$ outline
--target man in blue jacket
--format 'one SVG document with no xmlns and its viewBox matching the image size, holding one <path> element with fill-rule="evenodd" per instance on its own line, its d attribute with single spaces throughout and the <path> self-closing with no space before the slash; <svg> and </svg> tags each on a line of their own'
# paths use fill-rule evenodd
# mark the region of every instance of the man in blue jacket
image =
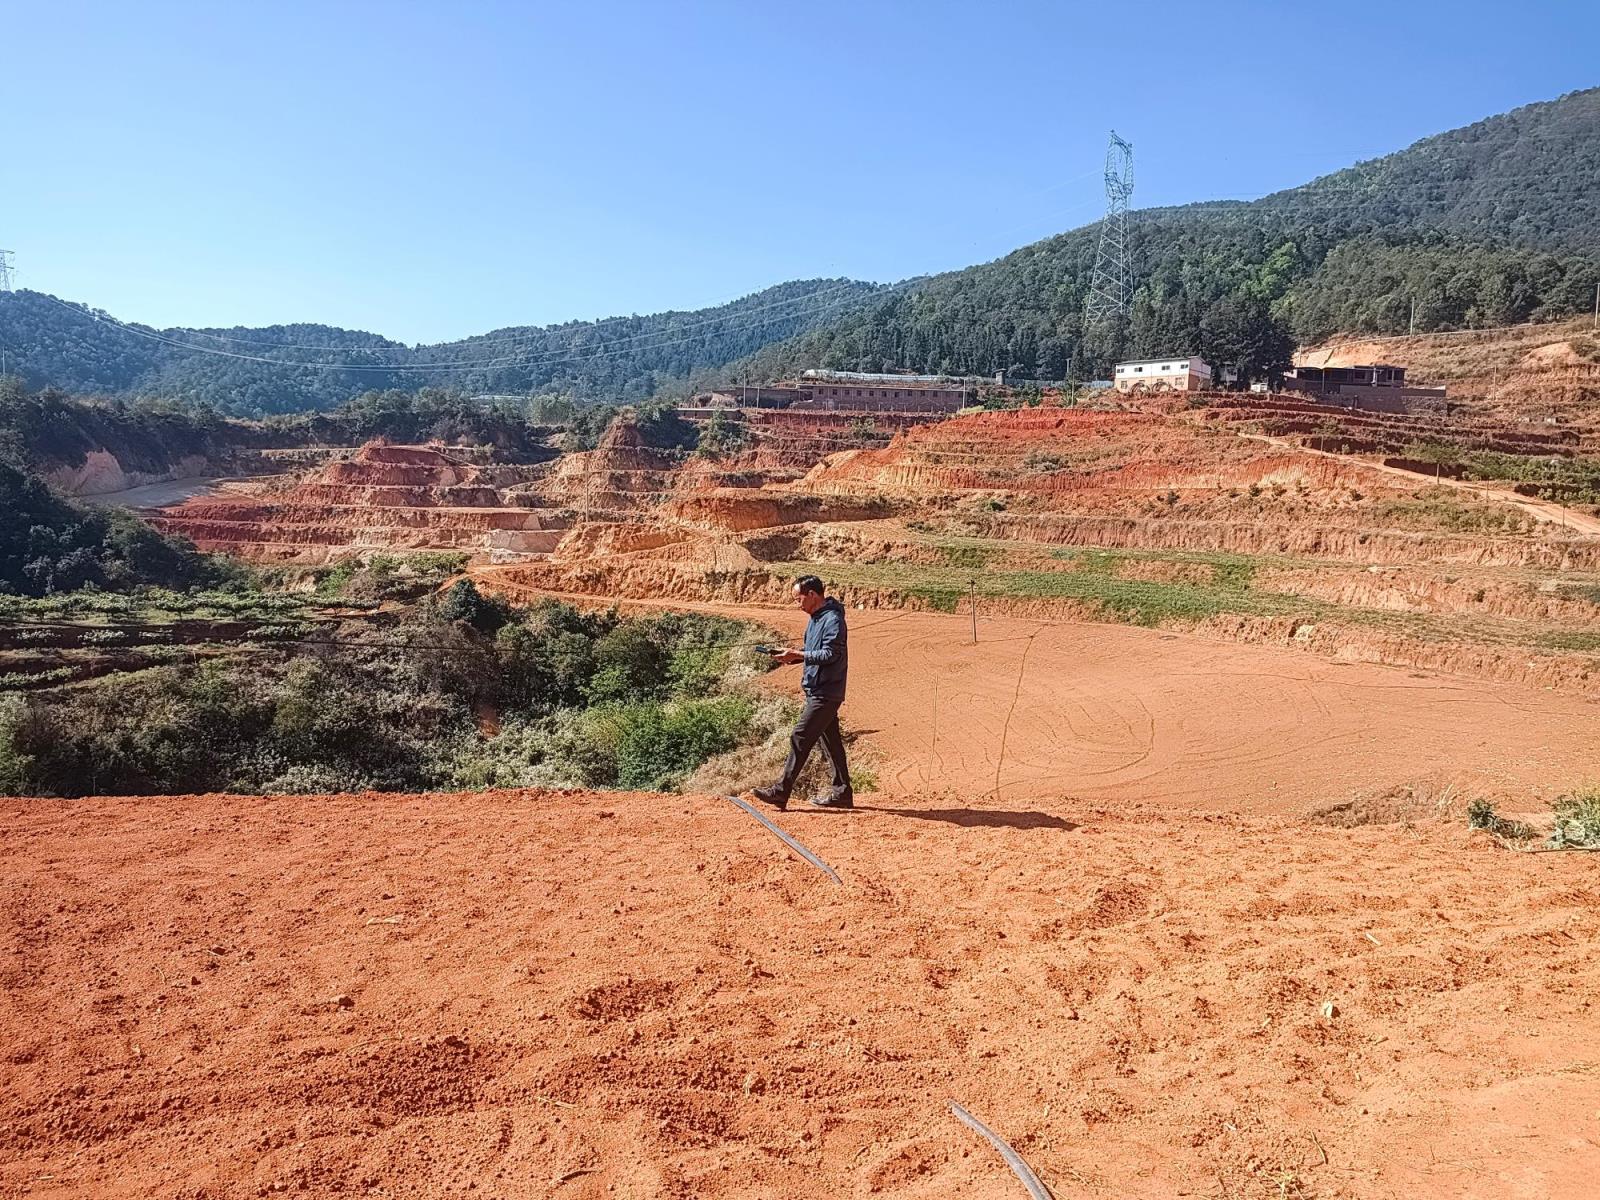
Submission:
<svg viewBox="0 0 1600 1200">
<path fill-rule="evenodd" d="M 752 794 L 759 800 L 780 810 L 785 809 L 792 789 L 813 747 L 820 741 L 833 775 L 830 790 L 808 801 L 815 807 L 831 809 L 853 808 L 853 795 L 838 714 L 845 697 L 848 657 L 845 609 L 835 598 L 825 598 L 823 581 L 813 575 L 799 577 L 792 588 L 798 606 L 810 616 L 801 651 L 786 648 L 774 656 L 780 664 L 803 664 L 801 685 L 805 700 L 801 715 L 791 734 L 790 750 L 781 779 L 774 786 L 754 789 Z"/>
</svg>

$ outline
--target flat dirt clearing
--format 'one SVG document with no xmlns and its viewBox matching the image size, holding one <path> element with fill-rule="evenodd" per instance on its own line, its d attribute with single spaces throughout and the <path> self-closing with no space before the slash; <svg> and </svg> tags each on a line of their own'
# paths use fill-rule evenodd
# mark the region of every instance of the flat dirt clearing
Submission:
<svg viewBox="0 0 1600 1200">
<path fill-rule="evenodd" d="M 1006 749 L 998 787 L 1001 801 L 1057 796 L 1246 812 L 1296 813 L 1413 783 L 1515 797 L 1513 808 L 1539 809 L 1539 801 L 1599 778 L 1594 732 L 1600 706 L 1585 698 L 1522 686 L 1366 663 L 1336 663 L 1310 653 L 1126 626 L 980 617 L 979 644 L 971 645 L 970 617 L 928 613 L 851 612 L 851 691 L 842 715 L 847 729 L 862 732 L 879 757 L 875 766 L 885 795 L 993 798 L 1002 735 Z M 697 606 L 757 619 L 798 637 L 805 618 L 796 612 Z M 771 677 L 775 688 L 797 688 L 795 669 L 781 669 Z"/>
<path fill-rule="evenodd" d="M 0 1192 L 34 1196 L 252 1197 L 263 1195 L 654 1197 L 1018 1197 L 1022 1190 L 989 1148 L 947 1113 L 955 1098 L 1010 1139 L 1060 1197 L 1584 1197 L 1600 1174 L 1600 1019 L 1590 1006 L 1600 974 L 1591 855 L 1511 855 L 1450 827 L 1333 830 L 1270 818 L 1100 809 L 1068 799 L 991 808 L 879 801 L 852 815 L 795 812 L 779 819 L 841 872 L 837 888 L 719 798 L 501 792 L 481 795 L 10 801 L 2 847 L 5 1088 L 0 1100 Z"/>
</svg>

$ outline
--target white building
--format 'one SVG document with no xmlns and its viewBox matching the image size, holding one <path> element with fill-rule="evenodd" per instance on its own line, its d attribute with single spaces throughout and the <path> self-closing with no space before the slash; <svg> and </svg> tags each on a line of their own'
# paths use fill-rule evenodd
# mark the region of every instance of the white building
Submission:
<svg viewBox="0 0 1600 1200">
<path fill-rule="evenodd" d="M 1131 361 L 1117 364 L 1114 373 L 1114 388 L 1120 392 L 1172 390 L 1177 391 L 1198 391 L 1212 387 L 1212 369 L 1201 358 L 1192 357 L 1173 357 Z"/>
</svg>

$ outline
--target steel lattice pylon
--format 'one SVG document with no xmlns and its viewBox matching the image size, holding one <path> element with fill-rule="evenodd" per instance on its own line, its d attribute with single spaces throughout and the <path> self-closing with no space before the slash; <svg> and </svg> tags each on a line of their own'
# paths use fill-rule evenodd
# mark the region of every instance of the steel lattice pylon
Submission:
<svg viewBox="0 0 1600 1200">
<path fill-rule="evenodd" d="M 1131 145 L 1112 131 L 1105 162 L 1106 212 L 1102 221 L 1096 265 L 1085 309 L 1086 324 L 1092 325 L 1114 316 L 1126 317 L 1129 311 L 1132 287 L 1127 255 L 1126 231 L 1128 206 L 1133 188 L 1133 162 Z"/>
<path fill-rule="evenodd" d="M 8 292 L 12 290 L 12 280 L 11 257 L 13 252 L 9 250 L 0 250 L 0 292 Z"/>
</svg>

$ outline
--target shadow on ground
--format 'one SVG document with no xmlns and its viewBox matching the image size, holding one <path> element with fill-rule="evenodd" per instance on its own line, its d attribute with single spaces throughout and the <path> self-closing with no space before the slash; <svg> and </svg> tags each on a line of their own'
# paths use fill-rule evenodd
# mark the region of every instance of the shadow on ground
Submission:
<svg viewBox="0 0 1600 1200">
<path fill-rule="evenodd" d="M 1069 831 L 1078 828 L 1078 824 L 1045 812 L 953 808 L 919 809 L 857 805 L 854 811 L 872 812 L 947 823 L 965 827 L 990 827 L 1024 829 L 1056 829 Z"/>
</svg>

